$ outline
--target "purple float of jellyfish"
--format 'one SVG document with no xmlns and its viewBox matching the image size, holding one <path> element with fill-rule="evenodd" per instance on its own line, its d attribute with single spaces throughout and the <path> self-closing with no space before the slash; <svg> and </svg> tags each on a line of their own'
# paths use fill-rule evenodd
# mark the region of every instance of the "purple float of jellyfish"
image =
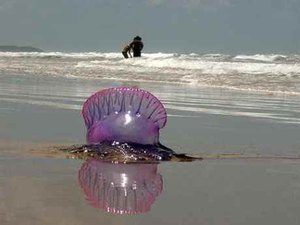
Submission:
<svg viewBox="0 0 300 225">
<path fill-rule="evenodd" d="M 84 104 L 82 112 L 87 130 L 87 142 L 90 144 L 97 144 L 106 141 L 111 141 L 154 145 L 159 143 L 159 130 L 165 126 L 167 119 L 167 114 L 165 109 L 161 102 L 149 92 L 136 88 L 123 87 L 119 88 L 111 88 L 100 91 L 91 96 Z"/>
<path fill-rule="evenodd" d="M 116 88 L 110 88 L 99 91 L 87 99 L 83 106 L 82 113 L 87 130 L 86 140 L 88 144 L 77 148 L 69 149 L 69 152 L 78 154 L 80 159 L 89 157 L 105 160 L 119 162 L 161 161 L 166 160 L 187 161 L 191 161 L 197 158 L 187 156 L 184 154 L 177 154 L 172 150 L 161 144 L 159 140 L 159 135 L 160 129 L 166 125 L 167 119 L 167 113 L 162 103 L 157 98 L 147 91 L 138 88 L 128 87 L 120 87 Z M 85 157 L 79 154 L 85 153 Z"/>
</svg>

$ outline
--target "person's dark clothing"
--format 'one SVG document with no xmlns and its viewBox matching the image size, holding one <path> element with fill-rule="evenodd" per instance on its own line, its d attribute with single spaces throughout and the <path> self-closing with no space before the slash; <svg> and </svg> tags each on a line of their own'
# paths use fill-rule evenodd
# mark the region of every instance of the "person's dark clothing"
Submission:
<svg viewBox="0 0 300 225">
<path fill-rule="evenodd" d="M 141 56 L 141 52 L 144 46 L 142 40 L 141 42 L 141 37 L 140 39 L 136 39 L 136 38 L 129 44 L 131 45 L 129 45 L 133 52 L 133 57 L 139 57 Z"/>
</svg>

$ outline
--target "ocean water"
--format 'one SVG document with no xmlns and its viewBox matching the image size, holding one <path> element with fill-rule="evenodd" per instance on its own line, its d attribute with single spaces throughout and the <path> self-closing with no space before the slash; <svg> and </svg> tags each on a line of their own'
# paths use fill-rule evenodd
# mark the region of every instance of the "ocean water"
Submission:
<svg viewBox="0 0 300 225">
<path fill-rule="evenodd" d="M 217 87 L 252 92 L 260 92 L 272 94 L 300 95 L 300 55 L 285 55 L 273 54 L 265 55 L 261 54 L 253 55 L 194 54 L 160 53 L 144 53 L 142 58 L 124 59 L 120 53 L 100 53 L 96 52 L 80 53 L 66 53 L 58 52 L 36 53 L 5 53 L 0 53 L 0 72 L 23 73 L 35 74 L 40 76 L 46 74 L 56 76 L 78 77 L 89 79 L 101 79 L 122 81 L 151 82 L 174 84 L 185 84 L 200 87 Z"/>
</svg>

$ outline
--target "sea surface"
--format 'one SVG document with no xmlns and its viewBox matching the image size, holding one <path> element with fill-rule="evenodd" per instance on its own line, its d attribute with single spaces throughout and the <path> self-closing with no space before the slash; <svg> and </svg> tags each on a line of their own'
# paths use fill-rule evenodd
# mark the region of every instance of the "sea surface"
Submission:
<svg viewBox="0 0 300 225">
<path fill-rule="evenodd" d="M 300 55 L 286 55 L 272 54 L 266 55 L 262 54 L 250 55 L 197 54 L 193 53 L 189 54 L 165 53 L 145 53 L 142 58 L 138 58 L 124 59 L 120 53 L 100 53 L 96 52 L 78 53 L 49 52 L 45 53 L 4 53 L 0 53 L 0 71 L 4 72 L 37 74 L 39 76 L 46 74 L 56 76 L 73 77 L 77 77 L 89 79 L 105 79 L 121 81 L 154 82 L 167 84 L 184 84 L 201 87 L 218 87 L 230 89 L 246 91 L 255 93 L 260 92 L 273 94 L 300 95 Z"/>
<path fill-rule="evenodd" d="M 120 53 L 72 53 L 50 52 L 46 53 L 0 53 L 0 225 L 25 224 L 79 224 L 183 224 L 187 225 L 202 224 L 247 224 L 299 225 L 300 188 L 300 55 L 243 55 L 144 53 L 142 58 L 123 59 Z M 151 165 L 114 165 L 101 162 L 69 159 L 51 153 L 58 146 L 70 146 L 74 144 L 84 144 L 86 131 L 81 114 L 82 105 L 89 96 L 101 89 L 120 86 L 135 86 L 149 91 L 161 100 L 168 113 L 168 123 L 161 131 L 160 142 L 178 152 L 207 156 L 205 160 L 188 163 L 169 162 Z M 126 208 L 132 210 L 133 215 L 127 215 Z"/>
</svg>

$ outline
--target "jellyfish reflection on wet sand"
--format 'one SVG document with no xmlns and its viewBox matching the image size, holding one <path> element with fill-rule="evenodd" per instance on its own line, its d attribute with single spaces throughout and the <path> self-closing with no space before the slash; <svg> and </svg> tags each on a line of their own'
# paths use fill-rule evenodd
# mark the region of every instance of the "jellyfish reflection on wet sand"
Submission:
<svg viewBox="0 0 300 225">
<path fill-rule="evenodd" d="M 78 177 L 80 185 L 84 191 L 87 201 L 94 207 L 102 209 L 107 212 L 118 214 L 133 214 L 146 213 L 150 211 L 152 205 L 155 201 L 156 197 L 162 192 L 163 186 L 163 180 L 161 175 L 157 173 L 157 164 L 136 164 L 138 163 L 130 164 L 115 164 L 93 159 L 85 162 L 80 169 Z"/>
</svg>

